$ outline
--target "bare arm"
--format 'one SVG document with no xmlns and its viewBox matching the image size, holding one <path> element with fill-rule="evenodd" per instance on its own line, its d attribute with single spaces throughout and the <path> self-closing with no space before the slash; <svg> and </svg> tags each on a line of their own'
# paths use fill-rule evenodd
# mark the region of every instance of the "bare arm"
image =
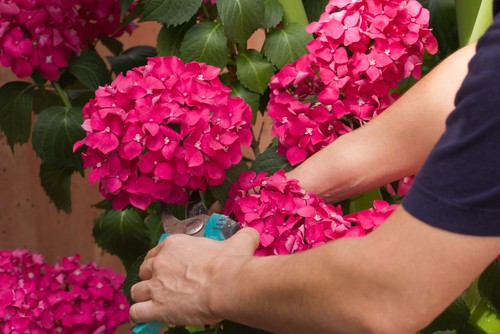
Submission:
<svg viewBox="0 0 500 334">
<path fill-rule="evenodd" d="M 467 72 L 467 65 L 475 52 L 475 43 L 467 46 L 456 52 L 445 60 L 378 117 L 354 132 L 344 135 L 287 174 L 289 178 L 298 179 L 302 187 L 332 202 L 336 202 L 378 187 L 403 177 L 415 174 L 420 168 L 430 151 L 445 129 L 445 120 L 454 107 L 454 98 Z"/>
<path fill-rule="evenodd" d="M 443 310 L 500 252 L 500 238 L 468 236 L 449 232 L 432 227 L 417 220 L 400 208 L 389 219 L 384 225 L 367 237 L 356 239 L 342 239 L 302 253 L 287 256 L 251 257 L 258 242 L 256 231 L 246 228 L 227 241 L 219 242 L 201 238 L 196 239 L 182 235 L 170 236 L 163 244 L 152 250 L 141 268 L 141 277 L 144 281 L 134 286 L 132 293 L 134 300 L 141 302 L 132 306 L 131 314 L 133 321 L 160 320 L 173 324 L 199 324 L 228 319 L 276 332 L 289 334 L 298 333 L 413 333 L 422 328 Z"/>
</svg>

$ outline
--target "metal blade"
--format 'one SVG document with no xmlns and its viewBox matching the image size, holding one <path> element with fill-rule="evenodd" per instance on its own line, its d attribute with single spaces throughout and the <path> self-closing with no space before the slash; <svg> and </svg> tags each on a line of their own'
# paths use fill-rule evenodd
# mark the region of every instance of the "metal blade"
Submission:
<svg viewBox="0 0 500 334">
<path fill-rule="evenodd" d="M 194 190 L 191 194 L 188 203 L 186 207 L 185 215 L 186 219 L 197 216 L 202 215 L 207 215 L 208 213 L 207 209 L 204 204 L 201 197 L 200 192 L 196 190 Z"/>
</svg>

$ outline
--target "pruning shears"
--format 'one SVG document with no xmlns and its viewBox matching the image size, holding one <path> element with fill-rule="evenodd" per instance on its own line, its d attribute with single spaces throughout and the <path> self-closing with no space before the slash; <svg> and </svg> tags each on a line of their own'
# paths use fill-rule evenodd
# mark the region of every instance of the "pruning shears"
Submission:
<svg viewBox="0 0 500 334">
<path fill-rule="evenodd" d="M 209 215 L 207 209 L 203 203 L 199 191 L 193 191 L 186 207 L 185 214 L 186 219 L 180 220 L 171 214 L 166 207 L 162 209 L 161 220 L 163 227 L 164 233 L 160 236 L 159 244 L 171 234 L 184 234 L 199 237 L 204 237 L 220 241 L 226 240 L 238 231 L 240 227 L 237 222 L 226 216 L 216 213 Z M 154 321 L 137 324 L 132 331 L 135 334 L 157 334 L 164 325 L 164 323 Z"/>
</svg>

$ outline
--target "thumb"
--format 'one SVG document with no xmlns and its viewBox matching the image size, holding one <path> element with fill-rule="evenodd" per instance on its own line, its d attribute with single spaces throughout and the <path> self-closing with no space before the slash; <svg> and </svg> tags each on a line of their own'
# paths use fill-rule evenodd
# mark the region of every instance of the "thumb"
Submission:
<svg viewBox="0 0 500 334">
<path fill-rule="evenodd" d="M 241 251 L 247 252 L 253 255 L 260 243 L 260 235 L 255 229 L 247 227 L 248 228 L 243 228 L 236 233 L 226 241 L 237 248 L 243 250 Z"/>
</svg>

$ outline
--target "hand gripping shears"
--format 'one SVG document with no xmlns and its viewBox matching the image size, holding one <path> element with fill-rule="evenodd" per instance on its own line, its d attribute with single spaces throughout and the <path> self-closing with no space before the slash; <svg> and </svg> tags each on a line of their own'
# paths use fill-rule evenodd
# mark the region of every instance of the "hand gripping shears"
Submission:
<svg viewBox="0 0 500 334">
<path fill-rule="evenodd" d="M 204 237 L 220 241 L 226 240 L 238 231 L 240 227 L 237 222 L 224 215 L 216 213 L 209 215 L 198 191 L 193 191 L 186 207 L 185 215 L 186 219 L 180 220 L 171 214 L 166 208 L 162 210 L 161 220 L 163 227 L 165 233 L 161 235 L 159 242 L 160 243 L 171 234 L 185 234 L 197 237 Z M 164 325 L 162 322 L 151 321 L 153 322 L 140 323 L 135 326 L 132 331 L 135 334 L 157 334 Z"/>
</svg>

